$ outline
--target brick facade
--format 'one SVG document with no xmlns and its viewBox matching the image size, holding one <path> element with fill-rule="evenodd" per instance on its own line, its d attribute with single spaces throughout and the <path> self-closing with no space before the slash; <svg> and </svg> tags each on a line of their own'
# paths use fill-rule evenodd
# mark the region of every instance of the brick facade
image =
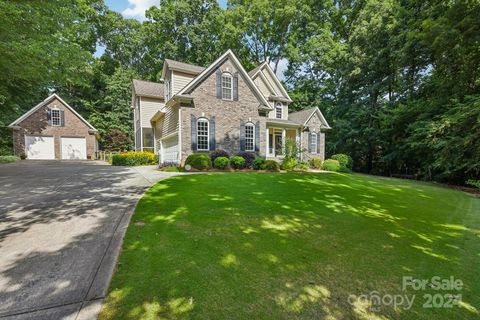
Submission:
<svg viewBox="0 0 480 320">
<path fill-rule="evenodd" d="M 215 127 L 216 149 L 222 149 L 232 154 L 240 153 L 240 126 L 241 122 L 248 122 L 259 123 L 260 132 L 259 155 L 265 157 L 266 143 L 266 116 L 260 114 L 258 108 L 260 103 L 239 72 L 238 87 L 238 101 L 228 101 L 216 98 L 216 78 L 215 69 L 213 72 L 190 93 L 194 98 L 194 104 L 190 107 L 181 107 L 181 158 L 183 162 L 189 154 L 202 151 L 192 151 L 191 128 L 191 114 L 197 119 L 203 117 L 210 119 L 213 115 L 215 118 Z M 238 72 L 230 60 L 226 60 L 219 68 L 223 71 L 227 71 L 233 73 Z"/>
<path fill-rule="evenodd" d="M 86 137 L 87 158 L 92 158 L 96 150 L 96 138 L 94 133 L 89 132 L 90 129 L 85 122 L 84 122 L 59 100 L 55 98 L 48 103 L 37 110 L 17 125 L 20 128 L 13 130 L 13 134 L 14 154 L 20 156 L 25 153 L 25 135 L 54 136 L 55 159 L 61 159 L 61 146 L 60 137 Z M 54 126 L 48 125 L 47 114 L 47 109 L 55 107 L 64 111 L 64 116 L 65 122 L 64 126 Z"/>
<path fill-rule="evenodd" d="M 308 160 L 314 157 L 320 157 L 323 161 L 325 158 L 325 132 L 321 131 L 322 122 L 319 117 L 317 113 L 314 113 L 310 119 L 306 124 L 306 127 L 308 127 L 308 130 L 303 132 L 302 142 L 302 146 L 306 151 L 304 155 L 304 160 Z M 320 131 L 320 149 L 318 153 L 308 153 L 309 148 L 308 143 L 308 132 L 314 132 L 318 134 Z"/>
</svg>

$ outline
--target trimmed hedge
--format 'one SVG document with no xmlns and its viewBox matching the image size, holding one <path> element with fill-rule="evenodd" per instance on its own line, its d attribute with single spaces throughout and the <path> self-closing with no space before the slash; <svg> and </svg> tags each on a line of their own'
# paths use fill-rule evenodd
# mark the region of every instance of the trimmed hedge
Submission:
<svg viewBox="0 0 480 320">
<path fill-rule="evenodd" d="M 245 163 L 244 167 L 247 168 L 252 168 L 253 166 L 253 164 L 256 158 L 256 156 L 255 154 L 250 152 L 245 152 L 244 151 L 237 153 L 236 156 L 239 156 L 245 159 Z"/>
<path fill-rule="evenodd" d="M 332 159 L 328 159 L 323 162 L 322 169 L 328 171 L 332 171 L 336 172 L 340 171 L 341 167 L 339 161 L 337 160 Z"/>
<path fill-rule="evenodd" d="M 265 164 L 266 160 L 265 159 L 261 157 L 256 157 L 254 161 L 252 166 L 254 170 L 264 170 L 265 168 Z"/>
<path fill-rule="evenodd" d="M 347 172 L 351 172 L 353 168 L 353 160 L 349 155 L 343 154 L 336 154 L 332 156 L 331 159 L 336 160 L 339 162 L 340 166 L 340 171 Z"/>
<path fill-rule="evenodd" d="M 212 162 L 208 154 L 193 154 L 188 156 L 185 162 L 185 165 L 189 165 L 193 168 L 197 169 L 198 170 L 203 170 L 210 169 L 212 166 Z"/>
<path fill-rule="evenodd" d="M 151 165 L 156 163 L 156 157 L 154 153 L 148 152 L 127 152 L 125 153 L 116 154 L 112 155 L 112 165 L 117 166 L 132 166 Z"/>
<path fill-rule="evenodd" d="M 315 158 L 310 159 L 309 163 L 311 168 L 314 169 L 321 169 L 322 167 L 322 162 L 321 158 L 317 157 L 313 157 Z"/>
<path fill-rule="evenodd" d="M 17 161 L 21 159 L 20 158 L 16 156 L 12 155 L 6 155 L 4 156 L 0 156 L 0 163 L 12 163 Z"/>
<path fill-rule="evenodd" d="M 280 167 L 279 163 L 273 160 L 266 160 L 264 165 L 264 169 L 268 171 L 273 171 L 278 172 L 280 171 Z"/>
<path fill-rule="evenodd" d="M 218 149 L 210 152 L 210 156 L 212 163 L 214 163 L 216 158 L 221 157 L 230 158 L 230 154 L 226 151 L 224 150 Z"/>
<path fill-rule="evenodd" d="M 245 158 L 244 158 L 240 156 L 234 156 L 230 158 L 230 166 L 235 169 L 241 169 L 245 167 L 246 162 Z"/>
<path fill-rule="evenodd" d="M 229 164 L 229 159 L 226 157 L 220 156 L 222 157 L 217 157 L 214 162 L 214 167 L 222 170 L 227 168 Z"/>
</svg>

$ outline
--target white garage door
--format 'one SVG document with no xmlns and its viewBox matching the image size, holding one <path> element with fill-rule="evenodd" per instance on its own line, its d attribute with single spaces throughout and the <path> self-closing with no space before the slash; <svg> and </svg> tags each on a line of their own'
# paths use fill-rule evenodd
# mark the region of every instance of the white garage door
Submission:
<svg viewBox="0 0 480 320">
<path fill-rule="evenodd" d="M 33 136 L 25 135 L 25 144 L 26 154 L 28 159 L 55 159 L 54 144 L 54 137 L 37 136 Z"/>
<path fill-rule="evenodd" d="M 62 159 L 79 160 L 83 160 L 87 159 L 86 152 L 86 139 L 83 137 L 61 137 L 61 147 Z"/>
</svg>

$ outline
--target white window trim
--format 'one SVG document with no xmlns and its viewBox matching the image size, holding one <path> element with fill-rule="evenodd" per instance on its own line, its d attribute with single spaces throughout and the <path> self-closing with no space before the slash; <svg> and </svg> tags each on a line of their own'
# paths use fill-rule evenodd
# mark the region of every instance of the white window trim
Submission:
<svg viewBox="0 0 480 320">
<path fill-rule="evenodd" d="M 52 111 L 50 112 L 51 124 L 53 126 L 61 126 L 61 120 L 62 122 L 61 115 L 61 110 L 59 108 L 55 107 L 54 107 L 50 109 Z M 54 124 L 53 118 L 54 119 L 53 115 L 53 111 L 58 111 L 58 124 Z"/>
<path fill-rule="evenodd" d="M 251 122 L 249 122 L 245 124 L 245 151 L 250 152 L 255 152 L 255 125 Z M 252 127 L 252 149 L 247 149 L 247 141 L 246 130 L 247 126 Z"/>
<path fill-rule="evenodd" d="M 279 103 L 277 103 L 275 107 L 275 118 L 277 119 L 283 119 L 283 104 Z M 280 118 L 278 116 L 278 111 L 280 108 Z"/>
<path fill-rule="evenodd" d="M 209 120 L 205 118 L 199 118 L 197 121 L 197 126 L 196 130 L 197 138 L 197 150 L 202 151 L 209 151 L 210 149 L 210 129 Z M 199 138 L 198 140 L 199 134 L 199 128 L 198 124 L 201 122 L 206 122 L 207 124 L 207 136 L 206 134 L 207 140 L 207 147 L 208 148 L 204 149 L 199 148 Z M 203 134 L 202 136 L 204 136 Z"/>
<path fill-rule="evenodd" d="M 221 78 L 221 86 L 222 90 L 221 95 L 222 93 L 222 100 L 233 101 L 233 76 L 228 72 L 223 72 Z M 228 87 L 224 87 L 224 83 L 223 78 L 226 77 L 230 78 L 230 88 Z M 225 89 L 229 89 L 230 91 L 230 98 L 225 98 L 223 94 L 223 90 Z"/>
<path fill-rule="evenodd" d="M 314 154 L 318 154 L 318 149 L 317 151 L 318 145 L 318 134 L 316 132 L 312 132 L 311 135 L 311 142 L 312 153 Z M 315 140 L 315 143 L 312 142 Z M 312 147 L 313 145 L 314 147 L 313 149 Z"/>
</svg>

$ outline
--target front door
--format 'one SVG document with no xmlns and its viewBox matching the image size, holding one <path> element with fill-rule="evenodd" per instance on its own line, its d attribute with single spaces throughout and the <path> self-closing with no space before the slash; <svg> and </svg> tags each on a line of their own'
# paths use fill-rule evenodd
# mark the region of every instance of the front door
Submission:
<svg viewBox="0 0 480 320">
<path fill-rule="evenodd" d="M 283 154 L 282 149 L 282 135 L 280 134 L 275 134 L 275 156 L 278 156 Z"/>
</svg>

